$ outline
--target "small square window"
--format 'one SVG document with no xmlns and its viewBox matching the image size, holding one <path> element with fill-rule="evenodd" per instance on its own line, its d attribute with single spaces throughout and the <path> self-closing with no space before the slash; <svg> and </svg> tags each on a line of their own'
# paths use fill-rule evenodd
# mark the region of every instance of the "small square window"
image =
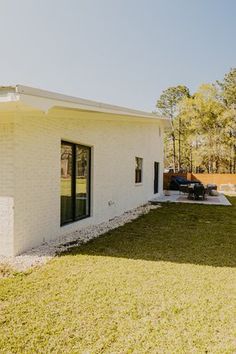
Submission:
<svg viewBox="0 0 236 354">
<path fill-rule="evenodd" d="M 142 183 L 142 178 L 143 162 L 143 158 L 137 157 L 135 157 L 135 183 Z"/>
</svg>

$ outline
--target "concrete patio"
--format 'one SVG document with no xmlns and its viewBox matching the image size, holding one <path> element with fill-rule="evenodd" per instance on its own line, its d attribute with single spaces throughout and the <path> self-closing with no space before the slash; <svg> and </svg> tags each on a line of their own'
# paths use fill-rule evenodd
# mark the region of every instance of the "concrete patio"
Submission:
<svg viewBox="0 0 236 354">
<path fill-rule="evenodd" d="M 170 191 L 170 196 L 165 196 L 165 195 L 151 199 L 150 202 L 154 204 L 159 203 L 167 202 L 180 203 L 198 204 L 215 205 L 219 205 L 230 206 L 231 204 L 224 194 L 220 192 L 218 196 L 209 196 L 208 194 L 205 200 L 192 200 L 188 199 L 187 194 L 184 194 L 178 191 Z"/>
</svg>

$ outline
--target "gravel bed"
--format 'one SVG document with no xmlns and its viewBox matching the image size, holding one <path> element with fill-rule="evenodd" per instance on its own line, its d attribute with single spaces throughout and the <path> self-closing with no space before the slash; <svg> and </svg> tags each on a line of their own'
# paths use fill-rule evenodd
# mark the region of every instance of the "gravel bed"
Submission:
<svg viewBox="0 0 236 354">
<path fill-rule="evenodd" d="M 48 261 L 60 253 L 69 249 L 87 242 L 92 239 L 97 237 L 109 231 L 125 224 L 132 221 L 140 216 L 148 213 L 151 209 L 155 209 L 161 206 L 159 205 L 146 204 L 126 212 L 120 216 L 116 217 L 112 219 L 107 222 L 100 223 L 100 224 L 83 228 L 66 235 L 55 240 L 43 243 L 42 245 L 32 249 L 20 255 L 14 257 L 10 257 L 0 256 L 0 263 L 7 264 L 14 269 L 18 271 L 25 271 L 29 268 L 45 264 Z"/>
</svg>

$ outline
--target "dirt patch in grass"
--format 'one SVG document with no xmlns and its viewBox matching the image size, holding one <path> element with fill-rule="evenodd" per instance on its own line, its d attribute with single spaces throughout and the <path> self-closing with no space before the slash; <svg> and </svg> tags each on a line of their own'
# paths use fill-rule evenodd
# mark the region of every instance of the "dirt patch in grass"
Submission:
<svg viewBox="0 0 236 354">
<path fill-rule="evenodd" d="M 236 353 L 236 259 L 236 198 L 231 198 L 232 207 L 180 204 L 168 204 L 118 229 L 112 231 L 51 261 L 46 265 L 27 274 L 0 280 L 0 343 L 1 353 L 173 353 Z"/>
<path fill-rule="evenodd" d="M 10 276 L 14 274 L 14 271 L 10 265 L 6 264 L 0 264 L 0 279 L 3 278 L 9 277 Z"/>
</svg>

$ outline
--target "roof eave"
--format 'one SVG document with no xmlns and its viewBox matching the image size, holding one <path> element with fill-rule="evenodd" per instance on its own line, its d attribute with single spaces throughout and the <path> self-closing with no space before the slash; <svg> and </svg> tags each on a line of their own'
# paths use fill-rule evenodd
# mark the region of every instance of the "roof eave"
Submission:
<svg viewBox="0 0 236 354">
<path fill-rule="evenodd" d="M 133 116 L 143 118 L 151 119 L 161 121 L 165 124 L 169 125 L 169 119 L 155 114 L 123 107 L 90 100 L 75 97 L 53 92 L 39 89 L 22 85 L 17 85 L 15 86 L 6 86 L 0 88 L 0 100 L 11 101 L 21 101 L 26 104 L 41 110 L 46 111 L 54 107 L 60 107 L 71 108 L 75 109 L 108 113 L 119 115 Z"/>
</svg>

